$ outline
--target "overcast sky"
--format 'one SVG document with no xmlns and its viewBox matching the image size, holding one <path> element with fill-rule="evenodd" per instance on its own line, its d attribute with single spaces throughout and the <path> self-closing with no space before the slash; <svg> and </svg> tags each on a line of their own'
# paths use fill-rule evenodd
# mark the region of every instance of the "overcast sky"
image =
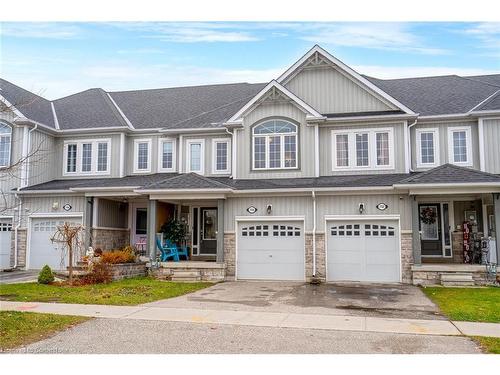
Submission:
<svg viewBox="0 0 500 375">
<path fill-rule="evenodd" d="M 385 78 L 455 74 L 464 75 L 500 73 L 500 23 L 306 23 L 302 22 L 272 23 L 199 22 L 195 23 L 0 23 L 1 77 L 50 99 L 54 99 L 93 87 L 101 87 L 108 91 L 233 82 L 265 82 L 277 77 L 314 45 L 318 44 L 362 74 Z"/>
</svg>

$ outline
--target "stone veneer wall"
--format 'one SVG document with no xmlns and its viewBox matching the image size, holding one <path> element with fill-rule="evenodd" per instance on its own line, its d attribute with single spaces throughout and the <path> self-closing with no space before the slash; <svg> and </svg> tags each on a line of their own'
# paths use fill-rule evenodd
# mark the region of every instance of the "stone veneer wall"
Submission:
<svg viewBox="0 0 500 375">
<path fill-rule="evenodd" d="M 141 262 L 137 263 L 133 263 L 113 264 L 110 268 L 111 275 L 113 280 L 118 280 L 135 277 L 142 276 L 146 276 L 147 272 L 146 262 Z"/>
<path fill-rule="evenodd" d="M 27 240 L 27 228 L 21 228 L 17 230 L 18 234 L 18 246 L 17 253 L 18 251 L 17 262 L 17 268 L 21 268 L 26 266 L 26 262 Z M 15 232 L 12 228 L 11 235 L 11 248 L 10 263 L 12 267 L 14 264 L 14 260 L 15 238 Z"/>
<path fill-rule="evenodd" d="M 236 250 L 235 246 L 236 242 L 235 238 L 235 233 L 224 233 L 224 262 L 226 266 L 225 275 L 226 280 L 235 280 L 236 264 Z"/>
<path fill-rule="evenodd" d="M 188 265 L 185 267 L 180 267 L 178 264 L 164 263 L 158 268 L 151 268 L 150 271 L 152 276 L 156 278 L 166 280 L 170 280 L 173 275 L 175 271 L 185 272 L 194 271 L 199 271 L 200 273 L 201 281 L 216 282 L 222 281 L 226 280 L 224 267 L 215 267 L 211 266 L 215 263 L 209 262 L 205 265 L 199 263 L 204 263 L 202 262 L 195 262 L 198 263 L 195 267 L 194 265 Z"/>
<path fill-rule="evenodd" d="M 419 270 L 418 269 L 413 271 L 413 284 L 422 286 L 441 285 L 441 274 L 471 274 L 475 285 L 479 286 L 490 285 L 485 270 L 463 271 L 457 271 Z"/>
<path fill-rule="evenodd" d="M 326 281 L 326 261 L 325 242 L 325 238 L 324 233 L 316 233 L 316 277 L 322 281 Z M 305 250 L 306 254 L 305 256 L 306 278 L 307 281 L 310 281 L 313 275 L 313 237 L 312 233 L 305 233 Z"/>
<path fill-rule="evenodd" d="M 412 274 L 411 267 L 414 263 L 412 243 L 413 239 L 412 233 L 401 233 L 401 262 L 402 282 L 410 284 L 412 283 Z"/>
<path fill-rule="evenodd" d="M 124 247 L 130 244 L 130 237 L 128 229 L 116 229 L 96 228 L 92 228 L 92 243 L 94 248 L 100 248 L 103 250 L 111 250 Z"/>
</svg>

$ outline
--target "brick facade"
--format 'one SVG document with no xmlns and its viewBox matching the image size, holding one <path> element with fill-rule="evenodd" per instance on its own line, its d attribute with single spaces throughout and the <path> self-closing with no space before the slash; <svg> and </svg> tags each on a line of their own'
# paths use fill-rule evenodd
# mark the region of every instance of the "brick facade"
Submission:
<svg viewBox="0 0 500 375">
<path fill-rule="evenodd" d="M 128 229 L 114 229 L 96 228 L 92 228 L 92 243 L 94 248 L 100 248 L 103 250 L 111 250 L 121 248 L 126 246 L 130 244 L 130 237 Z"/>
</svg>

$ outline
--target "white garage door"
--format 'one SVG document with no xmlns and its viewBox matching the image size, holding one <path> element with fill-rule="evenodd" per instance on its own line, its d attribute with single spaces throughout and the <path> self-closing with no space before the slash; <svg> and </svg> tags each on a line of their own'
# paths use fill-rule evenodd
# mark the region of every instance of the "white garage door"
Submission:
<svg viewBox="0 0 500 375">
<path fill-rule="evenodd" d="M 397 221 L 375 220 L 377 221 L 349 221 L 343 222 L 333 221 L 327 223 L 327 281 L 354 281 L 377 282 L 400 282 L 400 274 L 399 234 Z"/>
<path fill-rule="evenodd" d="M 9 218 L 8 220 L 1 220 L 0 223 L 0 269 L 6 269 L 10 268 L 11 243 L 12 222 Z"/>
<path fill-rule="evenodd" d="M 237 279 L 276 280 L 294 280 L 301 281 L 305 280 L 304 251 L 304 231 L 302 222 L 269 222 L 264 221 L 260 222 L 243 222 L 238 224 L 237 255 Z"/>
<path fill-rule="evenodd" d="M 47 264 L 53 269 L 58 270 L 65 269 L 68 264 L 68 257 L 65 251 L 62 250 L 62 246 L 56 243 L 52 243 L 51 239 L 58 227 L 66 222 L 77 224 L 81 224 L 81 219 L 77 218 L 38 218 L 32 219 L 31 226 L 31 231 L 29 248 L 29 269 L 40 269 Z"/>
</svg>

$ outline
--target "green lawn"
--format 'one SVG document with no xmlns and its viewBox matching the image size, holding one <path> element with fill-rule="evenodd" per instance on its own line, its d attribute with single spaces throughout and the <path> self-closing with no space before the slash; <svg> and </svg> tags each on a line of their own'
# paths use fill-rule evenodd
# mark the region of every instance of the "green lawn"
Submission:
<svg viewBox="0 0 500 375">
<path fill-rule="evenodd" d="M 473 338 L 481 345 L 484 350 L 490 353 L 495 354 L 500 354 L 500 338 L 491 337 L 487 337 L 475 336 Z"/>
<path fill-rule="evenodd" d="M 426 295 L 437 304 L 441 311 L 445 314 L 452 320 L 465 321 L 487 322 L 500 323 L 500 288 L 495 287 L 475 288 L 455 288 L 433 287 L 426 287 L 422 289 Z"/>
<path fill-rule="evenodd" d="M 62 330 L 89 319 L 90 318 L 83 317 L 34 313 L 30 312 L 0 311 L 0 351 L 31 343 L 45 338 L 58 331 Z"/>
<path fill-rule="evenodd" d="M 107 284 L 99 284 L 83 286 L 73 286 L 42 285 L 35 283 L 27 283 L 0 285 L 0 300 L 19 301 L 55 302 L 64 303 L 93 304 L 110 305 L 135 305 L 178 296 L 211 286 L 214 284 L 205 282 L 189 283 L 181 283 L 162 281 L 147 277 L 137 277 L 114 282 Z"/>
</svg>

